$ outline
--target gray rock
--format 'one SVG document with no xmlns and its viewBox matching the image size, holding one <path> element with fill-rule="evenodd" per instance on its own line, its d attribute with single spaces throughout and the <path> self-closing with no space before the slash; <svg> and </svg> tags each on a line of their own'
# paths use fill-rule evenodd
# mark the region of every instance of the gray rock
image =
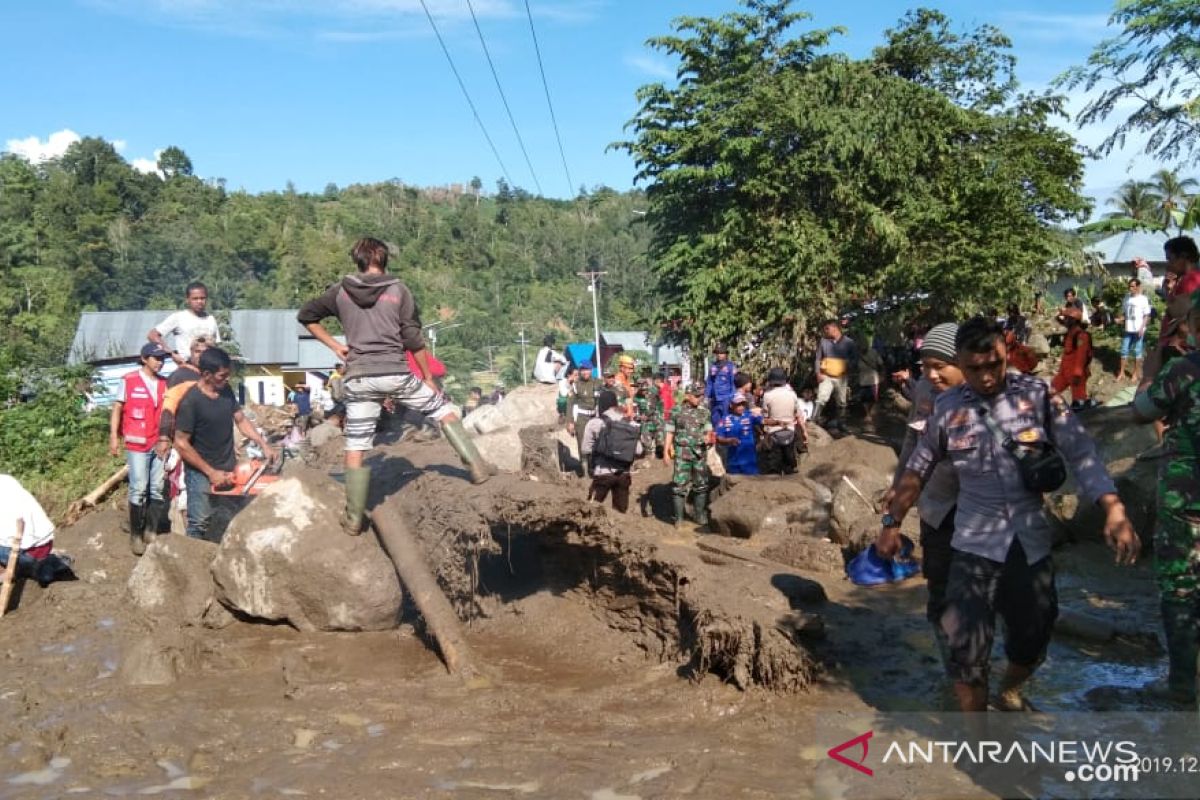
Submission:
<svg viewBox="0 0 1200 800">
<path fill-rule="evenodd" d="M 310 446 L 317 448 L 321 448 L 333 441 L 339 440 L 343 438 L 342 430 L 337 426 L 329 422 L 325 422 L 311 429 L 308 434 Z"/>
<path fill-rule="evenodd" d="M 485 460 L 504 472 L 517 473 L 522 470 L 523 446 L 521 438 L 517 430 L 513 428 L 504 428 L 489 433 L 477 436 L 473 438 L 476 447 Z"/>
<path fill-rule="evenodd" d="M 156 538 L 139 560 L 128 581 L 127 587 L 134 605 L 151 616 L 171 618 L 183 624 L 199 624 L 214 601 L 214 587 L 210 567 L 217 550 L 215 543 L 179 535 L 164 535 Z"/>
<path fill-rule="evenodd" d="M 725 477 L 721 494 L 712 502 L 710 510 L 712 530 L 717 533 L 746 539 L 757 534 L 782 533 L 786 530 L 801 529 L 807 535 L 819 538 L 827 535 L 828 513 L 826 505 L 814 495 L 813 489 L 805 482 L 792 477 L 731 475 Z"/>
<path fill-rule="evenodd" d="M 286 621 L 301 630 L 381 630 L 394 628 L 398 623 L 403 594 L 393 565 L 371 532 L 352 537 L 341 531 L 339 520 L 345 499 L 342 489 L 322 472 L 301 468 L 265 489 L 235 519 L 225 535 L 212 566 L 217 598 L 226 606 L 248 616 L 271 621 Z"/>
</svg>

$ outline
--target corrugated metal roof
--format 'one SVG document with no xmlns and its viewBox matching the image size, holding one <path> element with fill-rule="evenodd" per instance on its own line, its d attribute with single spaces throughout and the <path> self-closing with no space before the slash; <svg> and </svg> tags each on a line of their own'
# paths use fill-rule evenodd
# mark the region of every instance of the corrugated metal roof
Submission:
<svg viewBox="0 0 1200 800">
<path fill-rule="evenodd" d="M 147 342 L 146 333 L 170 314 L 171 310 L 151 310 L 147 311 L 85 312 L 81 315 L 67 363 L 99 362 L 138 358 L 141 347 Z M 297 310 L 280 309 L 232 310 L 229 316 L 234 339 L 248 364 L 294 364 L 298 362 L 301 339 L 311 340 L 311 336 L 296 320 Z"/>
<path fill-rule="evenodd" d="M 147 332 L 173 312 L 162 310 L 146 310 L 122 312 L 84 312 L 81 316 L 68 358 L 68 364 L 139 358 L 141 348 L 147 341 Z"/>
<path fill-rule="evenodd" d="M 648 352 L 652 349 L 648 334 L 644 331 L 601 331 L 601 337 L 604 344 L 621 347 L 626 350 L 634 350 Z"/>
<path fill-rule="evenodd" d="M 296 320 L 297 310 L 277 309 L 261 310 L 234 310 L 230 312 L 230 326 L 243 358 L 250 364 L 292 364 L 298 362 L 299 337 L 310 335 Z"/>
<path fill-rule="evenodd" d="M 1105 238 L 1087 247 L 1086 251 L 1096 254 L 1103 264 L 1130 262 L 1137 257 L 1142 257 L 1152 264 L 1164 264 L 1163 245 L 1169 239 L 1180 234 L 1157 231 L 1148 231 L 1137 230 L 1121 232 Z M 1193 229 L 1183 233 L 1196 239 L 1200 236 L 1200 229 Z"/>
<path fill-rule="evenodd" d="M 297 368 L 308 371 L 315 370 L 331 370 L 339 361 L 332 351 L 322 343 L 311 337 L 298 340 L 298 355 Z M 337 341 L 345 343 L 344 336 L 334 336 Z"/>
</svg>

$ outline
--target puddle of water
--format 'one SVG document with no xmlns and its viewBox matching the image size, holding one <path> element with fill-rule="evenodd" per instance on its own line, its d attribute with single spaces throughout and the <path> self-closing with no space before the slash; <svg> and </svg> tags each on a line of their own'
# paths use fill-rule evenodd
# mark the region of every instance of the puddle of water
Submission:
<svg viewBox="0 0 1200 800">
<path fill-rule="evenodd" d="M 63 775 L 63 771 L 70 765 L 71 759 L 64 757 L 56 757 L 51 759 L 45 768 L 18 774 L 8 779 L 8 783 L 14 785 L 48 785 L 58 780 Z"/>
</svg>

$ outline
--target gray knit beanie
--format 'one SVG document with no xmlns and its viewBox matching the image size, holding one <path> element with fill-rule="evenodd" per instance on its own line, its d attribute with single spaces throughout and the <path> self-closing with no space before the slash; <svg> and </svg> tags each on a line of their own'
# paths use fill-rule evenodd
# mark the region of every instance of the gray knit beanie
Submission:
<svg viewBox="0 0 1200 800">
<path fill-rule="evenodd" d="M 929 330 L 923 341 L 919 352 L 921 356 L 931 356 L 952 363 L 958 362 L 955 343 L 958 327 L 956 323 L 949 322 L 938 324 Z"/>
</svg>

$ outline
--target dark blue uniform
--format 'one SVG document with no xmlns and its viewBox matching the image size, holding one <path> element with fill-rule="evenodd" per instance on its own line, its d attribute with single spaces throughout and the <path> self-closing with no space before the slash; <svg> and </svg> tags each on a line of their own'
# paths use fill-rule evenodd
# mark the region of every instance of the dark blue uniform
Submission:
<svg viewBox="0 0 1200 800">
<path fill-rule="evenodd" d="M 706 386 L 706 396 L 712 416 L 714 426 L 723 418 L 729 414 L 729 403 L 736 391 L 734 378 L 738 370 L 731 360 L 727 360 L 711 365 Z"/>
</svg>

